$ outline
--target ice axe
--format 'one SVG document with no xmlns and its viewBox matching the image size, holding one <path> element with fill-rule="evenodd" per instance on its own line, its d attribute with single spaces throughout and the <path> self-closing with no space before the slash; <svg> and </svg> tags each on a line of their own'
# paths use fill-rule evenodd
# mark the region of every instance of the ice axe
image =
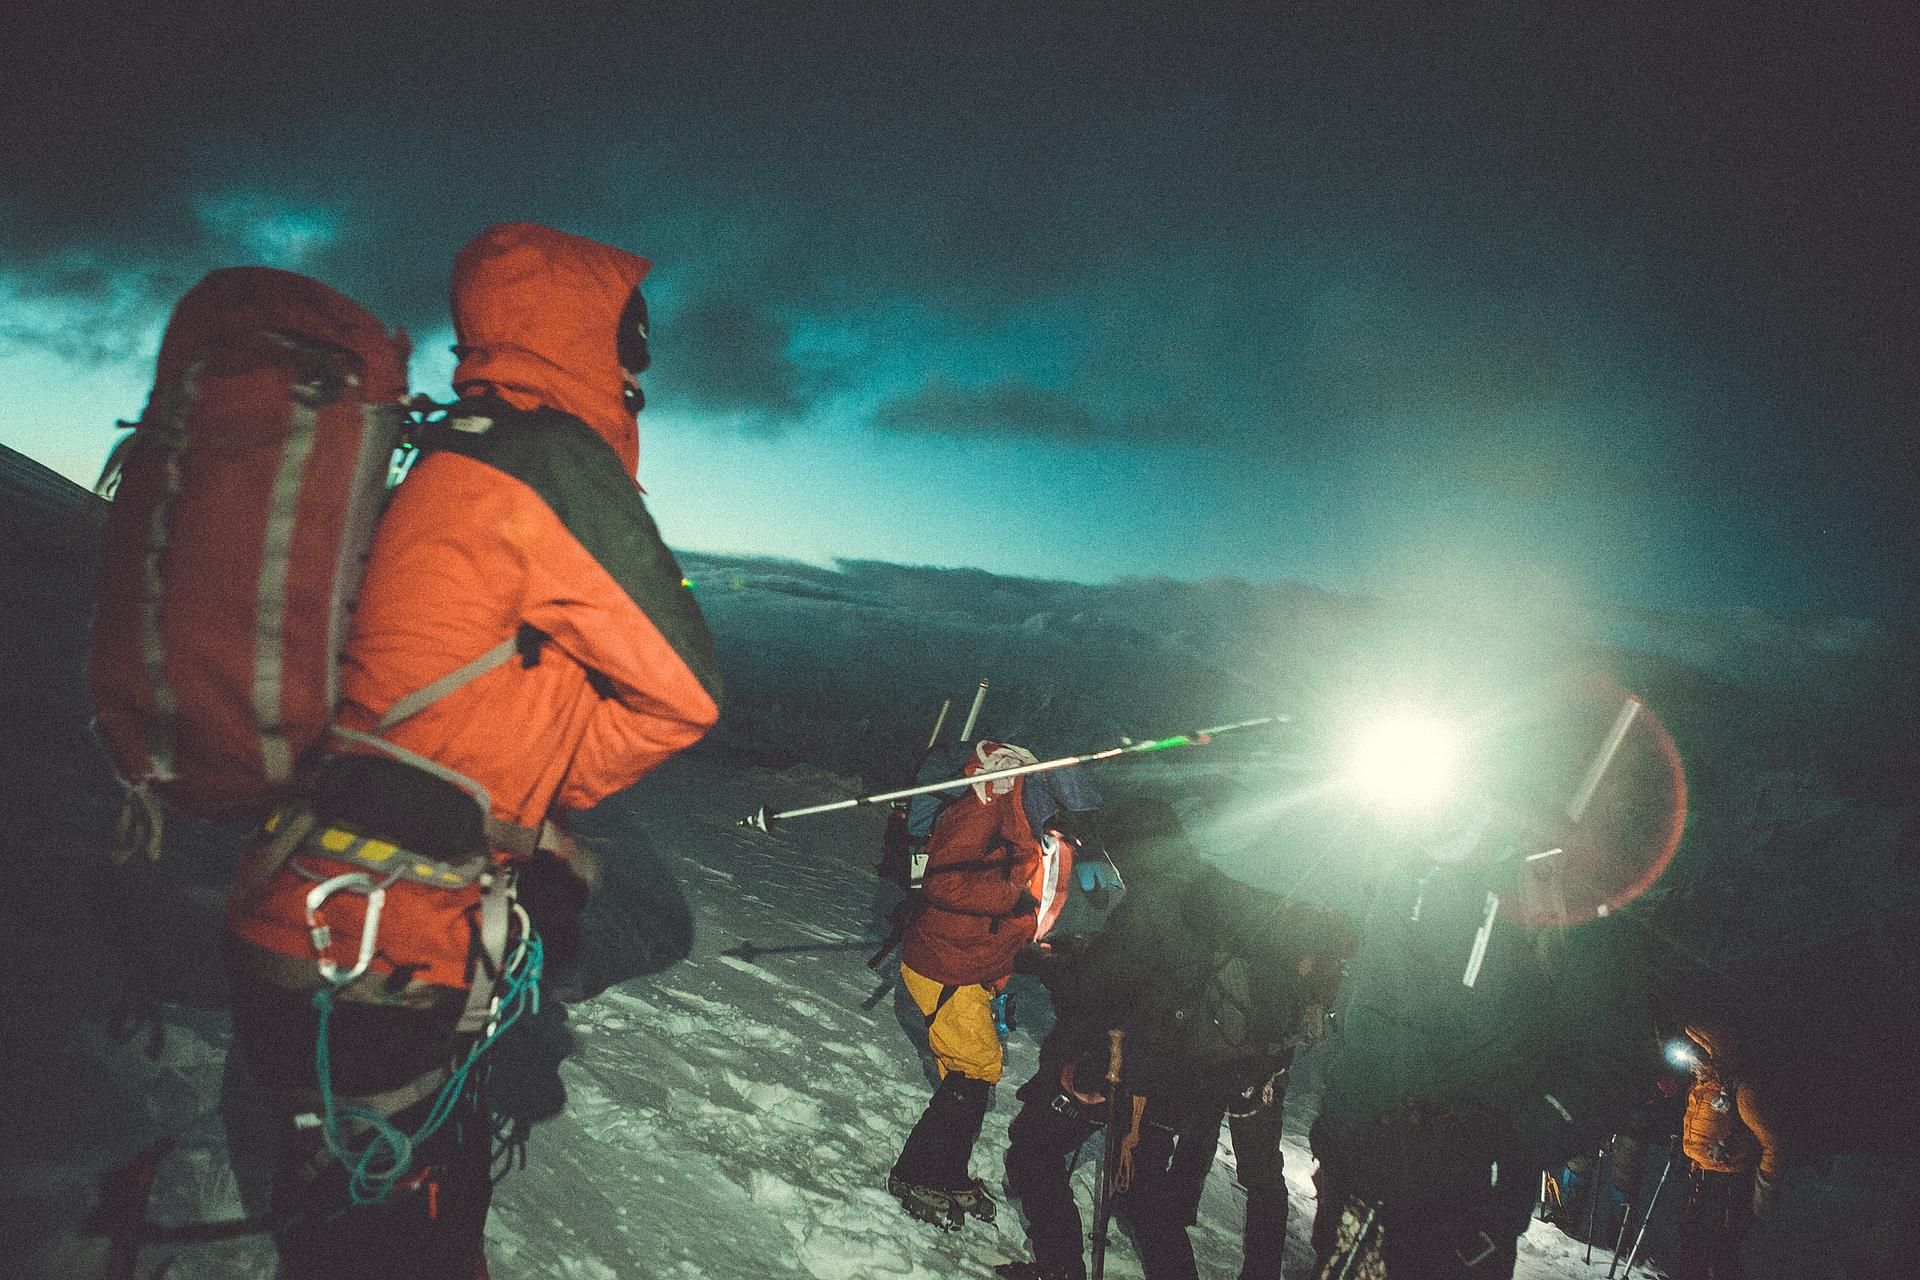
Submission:
<svg viewBox="0 0 1920 1280">
<path fill-rule="evenodd" d="M 764 804 L 755 814 L 738 820 L 737 825 L 768 832 L 773 822 L 886 803 L 914 796 L 961 789 L 994 780 L 1044 772 L 1137 754 L 1188 746 L 1207 745 L 1223 734 L 1260 726 L 1290 722 L 1290 715 L 1277 715 L 1246 720 L 1147 741 L 1124 740 L 1118 745 L 1104 750 L 1048 760 L 825 803 L 773 812 Z"/>
</svg>

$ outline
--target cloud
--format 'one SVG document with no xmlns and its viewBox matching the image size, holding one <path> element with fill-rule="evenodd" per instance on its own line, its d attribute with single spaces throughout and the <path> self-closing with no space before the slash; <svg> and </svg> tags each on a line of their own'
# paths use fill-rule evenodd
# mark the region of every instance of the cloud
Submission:
<svg viewBox="0 0 1920 1280">
<path fill-rule="evenodd" d="M 207 189 L 186 199 L 192 216 L 175 229 L 175 240 L 163 251 L 120 243 L 111 237 L 37 252 L 17 252 L 0 258 L 0 344 L 41 349 L 83 366 L 151 359 L 174 303 L 199 277 L 216 267 L 241 263 L 266 265 L 294 271 L 323 272 L 347 236 L 348 211 L 343 202 L 316 203 L 256 188 L 227 186 Z M 12 224 L 0 213 L 0 227 Z"/>
<path fill-rule="evenodd" d="M 983 434 L 1013 437 L 1041 437 L 1070 442 L 1085 442 L 1117 434 L 1111 426 L 1068 395 L 1016 379 L 976 387 L 964 387 L 946 378 L 934 378 L 912 393 L 887 400 L 875 409 L 871 421 L 882 429 L 901 432 L 964 437 Z"/>
<path fill-rule="evenodd" d="M 232 189 L 204 193 L 193 198 L 196 216 L 205 231 L 210 247 L 229 247 L 242 260 L 292 271 L 312 271 L 341 240 L 345 208 L 338 203 L 323 205 L 291 200 L 264 190 Z"/>
<path fill-rule="evenodd" d="M 165 268 L 121 265 L 70 253 L 55 261 L 24 267 L 0 261 L 0 354 L 15 348 L 43 350 L 82 367 L 112 365 L 151 359 L 173 301 L 190 281 Z"/>
<path fill-rule="evenodd" d="M 1373 450 L 1402 469 L 1533 502 L 1573 489 L 1635 494 L 1651 487 L 1796 500 L 1815 487 L 1840 525 L 1901 523 L 1920 440 L 1911 430 L 1914 249 L 1905 229 L 1913 108 L 1896 47 L 1833 17 L 1768 18 L 1748 36 L 1812 61 L 1763 58 L 1729 82 L 1718 27 L 1662 12 L 1651 24 L 1599 6 L 1545 35 L 1498 4 L 1473 24 L 1434 20 L 1415 33 L 1363 13 L 1328 22 L 1129 21 L 1126 10 L 1015 6 L 989 23 L 944 7 L 755 8 L 716 28 L 708 5 L 518 7 L 496 22 L 401 2 L 339 23 L 239 0 L 201 0 L 179 7 L 53 6 L 0 48 L 3 340 L 99 361 L 137 355 L 174 298 L 208 269 L 250 259 L 312 272 L 414 333 L 445 325 L 447 269 L 457 248 L 489 222 L 526 217 L 623 244 L 656 259 L 661 351 L 648 392 L 761 435 L 833 423 L 825 398 L 853 388 L 883 400 L 870 421 L 895 434 L 1201 448 L 1247 469 L 1319 464 Z M 828 353 L 809 345 L 821 331 L 856 337 Z M 1840 66 L 1852 96 L 1820 96 Z"/>
<path fill-rule="evenodd" d="M 698 410 L 735 415 L 759 430 L 777 431 L 803 417 L 823 378 L 797 365 L 787 354 L 792 339 L 788 326 L 767 309 L 740 298 L 712 297 L 679 309 L 658 326 L 655 347 L 658 370 L 650 379 L 650 386 L 658 386 L 662 399 L 679 397 Z"/>
</svg>

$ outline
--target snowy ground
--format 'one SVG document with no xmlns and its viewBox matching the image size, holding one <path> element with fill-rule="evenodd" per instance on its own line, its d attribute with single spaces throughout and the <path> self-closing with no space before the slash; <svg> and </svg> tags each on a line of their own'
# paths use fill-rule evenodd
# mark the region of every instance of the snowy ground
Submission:
<svg viewBox="0 0 1920 1280">
<path fill-rule="evenodd" d="M 872 811 L 807 819 L 765 836 L 734 825 L 765 799 L 782 806 L 847 794 L 848 782 L 800 766 L 777 774 L 684 757 L 595 815 L 590 825 L 612 867 L 607 897 L 593 907 L 591 985 L 654 965 L 640 944 L 677 950 L 690 911 L 691 953 L 660 972 L 623 980 L 526 1028 L 504 1086 L 525 1115 L 565 1110 L 533 1125 L 527 1163 L 500 1183 L 488 1235 L 494 1275 L 599 1280 L 615 1277 L 811 1277 L 817 1280 L 990 1275 L 992 1263 L 1026 1255 L 1016 1213 L 947 1236 L 906 1219 L 881 1187 L 888 1165 L 931 1090 L 922 1056 L 868 967 L 877 882 L 868 870 L 878 831 Z M 233 1218 L 258 1203 L 260 1150 L 245 1089 L 230 1079 L 222 1102 L 228 1023 L 213 1001 L 190 995 L 161 1005 L 168 1027 L 156 1060 L 145 1036 L 119 1043 L 95 1017 L 59 1016 L 57 1034 L 27 1052 L 51 1088 L 35 1099 L 26 1148 L 5 1166 L 6 1227 L 20 1275 L 46 1278 L 100 1274 L 104 1244 L 77 1236 L 96 1174 L 163 1134 L 181 1143 L 159 1169 L 152 1216 L 166 1222 Z M 148 1247 L 139 1274 L 181 1280 L 268 1275 L 272 1251 L 258 1238 Z M 1203 1276 L 1236 1274 L 1242 1204 L 1224 1148 L 1194 1235 Z M 975 1171 L 998 1179 L 1013 1086 L 1032 1070 L 1045 1011 L 1030 997 L 1028 1019 L 1010 1038 L 1008 1082 L 976 1155 Z M 1312 1105 L 1310 1061 L 1290 1115 L 1288 1167 L 1296 1204 L 1289 1258 L 1303 1276 L 1312 1192 L 1304 1136 Z M 1531 1280 L 1588 1274 L 1577 1243 L 1538 1222 L 1524 1241 L 1520 1275 Z M 179 926 L 213 926 L 211 884 L 188 885 L 172 908 Z M 109 996 L 97 979 L 68 972 L 73 1011 Z M 218 860 L 187 851 L 182 872 L 209 880 Z M 1109 1255 L 1113 1276 L 1140 1274 L 1124 1242 Z M 1092 1143 L 1077 1174 L 1084 1203 L 1091 1200 Z M 188 947 L 151 957 L 161 968 L 193 963 Z M 742 945 L 818 948 L 731 957 Z M 42 830 L 42 839 L 80 835 L 69 822 Z"/>
</svg>

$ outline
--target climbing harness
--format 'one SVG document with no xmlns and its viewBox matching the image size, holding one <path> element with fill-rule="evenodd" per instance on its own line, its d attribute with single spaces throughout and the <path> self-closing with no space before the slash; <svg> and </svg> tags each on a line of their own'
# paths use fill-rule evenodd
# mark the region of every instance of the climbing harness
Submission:
<svg viewBox="0 0 1920 1280">
<path fill-rule="evenodd" d="M 473 1069 L 490 1047 L 525 1013 L 539 1013 L 539 984 L 543 966 L 543 945 L 522 905 L 506 897 L 512 923 L 518 925 L 518 940 L 504 959 L 486 1005 L 479 1037 L 456 1068 L 438 1070 L 382 1099 L 383 1106 L 366 1105 L 371 1099 L 349 1102 L 336 1096 L 333 1088 L 329 1029 L 337 992 L 364 975 L 376 946 L 378 921 L 388 883 L 376 883 L 363 872 L 347 872 L 320 882 L 307 896 L 307 918 L 322 984 L 311 999 L 319 1017 L 315 1043 L 315 1072 L 320 1098 L 320 1111 L 296 1117 L 297 1127 L 319 1127 L 325 1148 L 349 1173 L 348 1193 L 354 1205 L 382 1204 L 409 1174 L 416 1149 L 434 1135 L 452 1115 Z M 319 915 L 328 898 L 344 890 L 365 894 L 368 901 L 354 966 L 344 971 L 325 954 L 332 934 Z M 439 1086 L 422 1124 L 411 1135 L 389 1121 L 435 1083 Z M 350 1146 L 345 1131 L 351 1124 L 372 1134 L 357 1151 Z M 478 1008 L 478 999 L 469 999 L 470 1014 Z"/>
</svg>

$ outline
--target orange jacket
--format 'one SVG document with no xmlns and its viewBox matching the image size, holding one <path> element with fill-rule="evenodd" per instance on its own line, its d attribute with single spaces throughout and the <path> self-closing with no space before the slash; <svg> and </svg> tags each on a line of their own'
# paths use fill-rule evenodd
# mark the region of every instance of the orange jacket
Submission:
<svg viewBox="0 0 1920 1280">
<path fill-rule="evenodd" d="M 644 258 L 532 224 L 506 224 L 485 231 L 455 258 L 452 305 L 461 358 L 454 385 L 465 394 L 486 389 L 518 408 L 553 407 L 582 421 L 612 450 L 601 454 L 590 437 L 515 424 L 500 435 L 451 433 L 472 453 L 438 452 L 424 458 L 398 490 L 377 531 L 342 670 L 343 726 L 369 730 L 392 703 L 458 668 L 530 625 L 552 640 L 536 661 L 498 667 L 387 732 L 387 739 L 485 785 L 496 817 L 525 826 L 537 826 L 553 808 L 582 810 L 628 785 L 706 732 L 718 717 L 719 680 L 710 637 L 674 562 L 647 516 L 635 482 L 638 431 L 623 402 L 613 339 L 621 309 L 650 266 Z"/>
<path fill-rule="evenodd" d="M 1705 1024 L 1686 1026 L 1686 1035 L 1705 1050 L 1708 1057 L 1689 1093 L 1682 1122 L 1682 1150 L 1695 1165 L 1714 1172 L 1735 1173 L 1757 1170 L 1767 1181 L 1777 1181 L 1784 1169 L 1785 1158 L 1778 1125 L 1765 1090 L 1737 1077 L 1735 1045 L 1724 1029 Z"/>
<path fill-rule="evenodd" d="M 442 446 L 425 456 L 395 493 L 377 529 L 341 669 L 340 727 L 371 733 L 389 707 L 519 635 L 539 642 L 383 732 L 385 740 L 485 787 L 493 817 L 524 827 L 536 827 L 555 810 L 582 810 L 618 791 L 703 735 L 717 719 L 720 682 L 710 634 L 634 482 L 638 430 L 624 403 L 614 335 L 622 309 L 649 267 L 644 258 L 532 224 L 505 224 L 481 233 L 455 260 L 452 303 L 461 359 L 454 385 L 472 400 L 456 410 Z M 269 893 L 232 924 L 243 937 L 286 953 L 305 949 L 300 883 Z M 466 956 L 429 957 L 428 980 L 459 986 Z"/>
</svg>

